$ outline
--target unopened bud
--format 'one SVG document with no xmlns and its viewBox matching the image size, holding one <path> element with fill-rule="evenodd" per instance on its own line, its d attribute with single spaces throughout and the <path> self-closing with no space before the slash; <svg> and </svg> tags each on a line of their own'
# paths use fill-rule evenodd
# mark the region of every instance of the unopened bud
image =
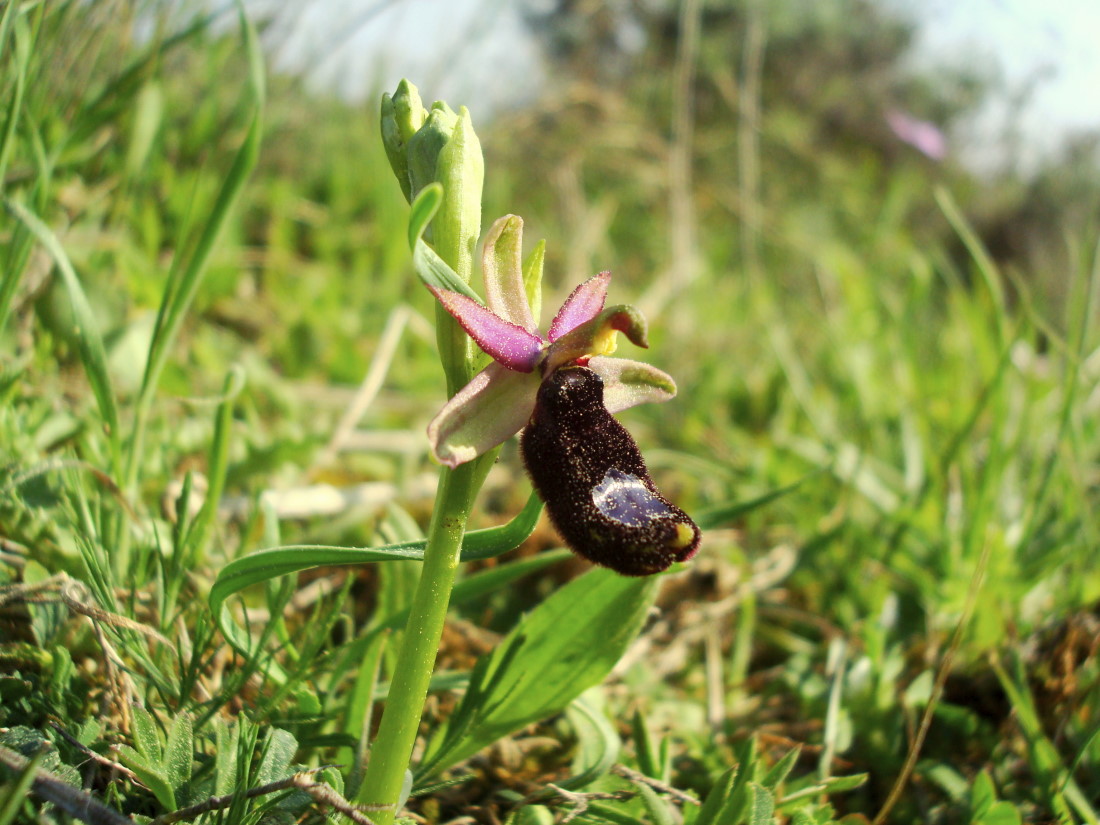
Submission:
<svg viewBox="0 0 1100 825">
<path fill-rule="evenodd" d="M 381 130 L 384 147 L 390 164 L 406 198 L 410 203 L 415 193 L 410 180 L 408 158 L 408 143 L 421 127 L 427 115 L 416 87 L 406 80 L 402 80 L 393 96 L 384 93 L 381 106 Z"/>
</svg>

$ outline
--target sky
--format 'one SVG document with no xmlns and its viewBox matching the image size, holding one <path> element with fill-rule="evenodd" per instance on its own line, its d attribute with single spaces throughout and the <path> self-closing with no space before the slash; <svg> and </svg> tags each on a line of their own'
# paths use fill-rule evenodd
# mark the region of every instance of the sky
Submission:
<svg viewBox="0 0 1100 825">
<path fill-rule="evenodd" d="M 475 117 L 485 119 L 495 110 L 532 100 L 548 81 L 536 47 L 521 16 L 524 9 L 538 9 L 554 0 L 313 0 L 288 4 L 280 0 L 245 0 L 251 12 L 277 14 L 268 42 L 278 43 L 272 59 L 276 69 L 306 74 L 315 88 L 336 93 L 353 100 L 368 99 L 393 88 L 401 77 L 408 76 L 432 99 L 473 102 Z M 973 120 L 950 137 L 949 147 L 973 168 L 994 171 L 1013 161 L 1026 171 L 1058 148 L 1069 131 L 1100 128 L 1100 0 L 877 0 L 900 9 L 921 26 L 912 56 L 915 64 L 976 66 L 1000 79 L 1001 90 Z M 1019 140 L 1010 146 L 999 139 L 1014 120 Z M 626 5 L 629 0 L 607 0 Z"/>
<path fill-rule="evenodd" d="M 278 70 L 307 74 L 313 86 L 355 101 L 376 97 L 381 91 L 392 91 L 403 77 L 408 77 L 432 99 L 475 102 L 484 108 L 474 114 L 484 119 L 492 110 L 533 99 L 546 81 L 536 45 L 520 14 L 534 3 L 510 0 L 314 0 L 290 4 L 277 0 L 245 0 L 251 12 L 278 11 L 269 41 L 278 44 L 272 61 Z"/>
<path fill-rule="evenodd" d="M 902 9 L 919 9 L 920 30 L 914 60 L 964 65 L 974 60 L 997 67 L 1007 93 L 996 96 L 961 136 L 972 148 L 964 154 L 973 166 L 990 167 L 1004 161 L 995 145 L 995 135 L 1002 132 L 1013 112 L 1012 97 L 1023 96 L 1025 102 L 1019 119 L 1021 163 L 1026 169 L 1057 149 L 1068 132 L 1087 130 L 1100 131 L 1100 0 L 890 0 Z"/>
</svg>

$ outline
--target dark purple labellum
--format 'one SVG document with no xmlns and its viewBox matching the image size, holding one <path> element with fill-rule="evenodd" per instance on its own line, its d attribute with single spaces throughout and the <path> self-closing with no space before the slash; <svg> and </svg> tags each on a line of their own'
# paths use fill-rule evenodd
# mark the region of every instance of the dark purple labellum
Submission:
<svg viewBox="0 0 1100 825">
<path fill-rule="evenodd" d="M 603 407 L 603 380 L 588 367 L 566 367 L 553 372 L 540 386 L 533 418 L 522 433 L 521 447 L 525 465 L 555 527 L 572 550 L 594 563 L 633 577 L 662 572 L 675 562 L 689 560 L 698 550 L 701 533 L 692 520 L 659 493 L 652 481 L 636 443 L 624 427 Z"/>
</svg>

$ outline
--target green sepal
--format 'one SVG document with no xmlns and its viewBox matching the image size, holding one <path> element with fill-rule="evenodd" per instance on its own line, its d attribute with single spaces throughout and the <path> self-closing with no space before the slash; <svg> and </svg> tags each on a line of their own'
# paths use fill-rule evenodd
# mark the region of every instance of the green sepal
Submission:
<svg viewBox="0 0 1100 825">
<path fill-rule="evenodd" d="M 451 139 L 457 122 L 457 116 L 445 103 L 436 101 L 433 105 L 422 126 L 408 138 L 406 155 L 409 181 L 413 197 L 425 186 L 437 179 L 437 170 L 440 166 L 441 154 Z"/>
<path fill-rule="evenodd" d="M 400 135 L 400 130 L 397 124 L 394 103 L 389 94 L 385 93 L 382 98 L 381 107 L 380 129 L 383 145 L 392 170 L 399 183 L 403 194 L 406 200 L 411 202 L 411 190 L 408 174 L 407 157 L 405 151 L 405 145 Z"/>
<path fill-rule="evenodd" d="M 542 294 L 542 282 L 545 257 L 546 241 L 543 239 L 538 242 L 534 249 L 527 258 L 523 265 L 523 283 L 526 296 L 536 327 L 541 324 Z"/>
</svg>

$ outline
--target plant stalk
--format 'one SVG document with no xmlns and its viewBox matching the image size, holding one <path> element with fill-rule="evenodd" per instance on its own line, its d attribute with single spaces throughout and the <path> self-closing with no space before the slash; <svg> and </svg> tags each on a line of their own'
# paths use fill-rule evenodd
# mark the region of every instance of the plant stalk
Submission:
<svg viewBox="0 0 1100 825">
<path fill-rule="evenodd" d="M 396 664 L 379 730 L 372 747 L 358 801 L 368 806 L 369 814 L 376 825 L 391 825 L 413 749 L 437 653 L 457 569 L 465 526 L 477 488 L 484 477 L 481 459 L 450 469 L 444 468 L 441 473 L 435 506 L 430 524 L 422 571 Z"/>
</svg>

